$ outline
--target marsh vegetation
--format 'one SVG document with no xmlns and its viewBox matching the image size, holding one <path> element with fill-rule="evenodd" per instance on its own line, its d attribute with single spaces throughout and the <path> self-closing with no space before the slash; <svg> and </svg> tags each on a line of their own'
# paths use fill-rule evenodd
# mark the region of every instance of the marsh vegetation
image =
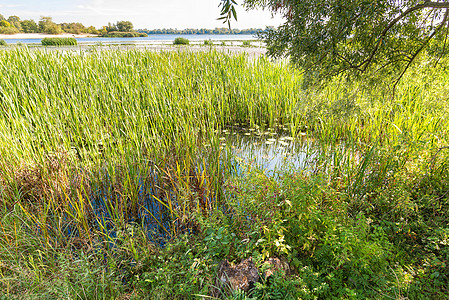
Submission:
<svg viewBox="0 0 449 300">
<path fill-rule="evenodd" d="M 447 295 L 449 258 L 449 135 L 449 72 L 446 67 L 430 68 L 425 58 L 406 75 L 397 87 L 394 100 L 383 83 L 346 82 L 342 77 L 318 88 L 304 88 L 306 79 L 300 71 L 284 63 L 241 55 L 230 55 L 212 50 L 194 53 L 187 51 L 154 52 L 142 50 L 96 50 L 81 52 L 35 50 L 14 48 L 0 53 L 0 286 L 5 298 L 39 298 L 90 299 L 111 298 L 186 299 L 208 294 L 219 261 L 225 258 L 236 261 L 252 256 L 258 266 L 268 257 L 277 256 L 286 258 L 295 271 L 286 277 L 280 274 L 271 281 L 258 283 L 250 296 L 237 293 L 230 298 L 284 299 L 288 297 L 305 299 L 328 298 L 442 298 Z M 266 170 L 274 156 L 277 162 Z"/>
</svg>

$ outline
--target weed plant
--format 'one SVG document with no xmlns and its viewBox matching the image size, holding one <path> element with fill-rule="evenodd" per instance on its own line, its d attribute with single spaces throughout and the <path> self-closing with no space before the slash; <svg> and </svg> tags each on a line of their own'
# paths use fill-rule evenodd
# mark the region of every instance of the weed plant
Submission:
<svg viewBox="0 0 449 300">
<path fill-rule="evenodd" d="M 0 289 L 7 298 L 130 298 L 191 299 L 208 293 L 219 261 L 225 258 L 237 262 L 252 255 L 260 269 L 266 257 L 279 256 L 288 260 L 294 272 L 261 281 L 250 294 L 236 292 L 234 299 L 317 298 L 414 298 L 442 299 L 447 295 L 449 255 L 448 193 L 449 189 L 449 102 L 448 68 L 430 69 L 424 58 L 401 83 L 393 100 L 382 86 L 367 86 L 365 82 L 337 80 L 319 88 L 302 89 L 306 83 L 300 72 L 284 64 L 212 51 L 195 53 L 184 51 L 158 53 L 138 50 L 93 50 L 89 52 L 48 51 L 15 48 L 0 52 L 0 223 Z M 308 171 L 286 170 L 275 176 L 269 176 L 249 163 L 238 162 L 245 171 L 235 177 L 235 160 L 227 159 L 217 132 L 236 124 L 263 128 L 283 124 L 293 136 L 312 144 L 317 154 Z"/>
<path fill-rule="evenodd" d="M 213 46 L 214 45 L 213 41 L 209 39 L 210 40 L 204 40 L 204 45 L 209 46 Z"/>
</svg>

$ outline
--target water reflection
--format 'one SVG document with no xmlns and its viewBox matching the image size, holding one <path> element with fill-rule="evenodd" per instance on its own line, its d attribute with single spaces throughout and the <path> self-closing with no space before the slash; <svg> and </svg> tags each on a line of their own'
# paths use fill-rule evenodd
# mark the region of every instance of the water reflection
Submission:
<svg viewBox="0 0 449 300">
<path fill-rule="evenodd" d="M 280 173 L 287 170 L 298 170 L 311 171 L 312 163 L 317 155 L 317 151 L 313 149 L 312 144 L 307 138 L 305 133 L 300 133 L 295 139 L 283 128 L 269 128 L 265 129 L 257 128 L 245 128 L 236 126 L 232 126 L 220 132 L 220 140 L 222 149 L 236 160 L 240 167 L 249 166 L 253 166 L 263 170 L 269 174 Z"/>
</svg>

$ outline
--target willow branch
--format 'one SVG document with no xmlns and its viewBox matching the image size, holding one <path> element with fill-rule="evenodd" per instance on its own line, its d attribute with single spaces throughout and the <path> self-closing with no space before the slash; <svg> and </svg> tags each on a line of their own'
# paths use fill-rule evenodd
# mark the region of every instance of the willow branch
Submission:
<svg viewBox="0 0 449 300">
<path fill-rule="evenodd" d="M 448 17 L 449 11 L 447 8 L 445 13 L 443 21 L 441 23 L 424 42 L 418 50 L 413 54 L 408 63 L 398 78 L 395 82 L 393 86 L 393 99 L 394 97 L 394 93 L 397 85 L 407 70 L 421 51 L 425 48 L 430 41 L 435 35 L 444 25 L 446 22 Z"/>
<path fill-rule="evenodd" d="M 388 31 L 402 19 L 409 14 L 415 11 L 420 10 L 426 8 L 436 8 L 438 9 L 449 8 L 449 2 L 426 2 L 421 4 L 420 4 L 410 8 L 401 13 L 401 14 L 390 22 L 385 28 L 380 35 L 376 44 L 369 57 L 365 61 L 361 63 L 358 67 L 365 66 L 362 68 L 362 72 L 366 71 L 366 70 L 372 61 Z"/>
</svg>

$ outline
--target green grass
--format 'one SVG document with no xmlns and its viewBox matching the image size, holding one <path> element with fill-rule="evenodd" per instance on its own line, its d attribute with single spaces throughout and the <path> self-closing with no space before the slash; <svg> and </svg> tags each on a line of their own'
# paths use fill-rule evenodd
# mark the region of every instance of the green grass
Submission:
<svg viewBox="0 0 449 300">
<path fill-rule="evenodd" d="M 214 45 L 213 41 L 209 39 L 210 40 L 204 40 L 204 45 L 209 46 L 213 46 Z"/>
<path fill-rule="evenodd" d="M 118 298 L 128 296 L 166 299 L 195 298 L 194 294 L 206 294 L 212 283 L 217 263 L 224 258 L 236 261 L 252 256 L 260 268 L 266 256 L 284 256 L 296 271 L 286 279 L 274 279 L 276 283 L 261 282 L 252 293 L 259 298 L 292 295 L 302 298 L 440 298 L 447 293 L 449 254 L 448 234 L 449 146 L 448 70 L 427 68 L 425 63 L 414 67 L 398 88 L 393 100 L 382 86 L 366 86 L 364 82 L 337 80 L 319 88 L 304 89 L 304 75 L 286 64 L 211 51 L 194 53 L 188 51 L 156 52 L 136 50 L 93 50 L 88 53 L 17 48 L 0 51 L 0 248 L 0 288 L 8 298 Z M 250 166 L 240 177 L 235 177 L 232 160 L 225 160 L 217 132 L 236 123 L 267 128 L 282 124 L 298 139 L 310 143 L 317 153 L 310 174 L 293 169 L 272 178 Z M 162 249 L 154 238 L 162 235 L 172 240 Z M 148 197 L 159 206 L 155 211 L 148 208 Z M 154 232 L 148 234 L 148 223 L 154 223 Z M 107 235 L 113 229 L 116 237 Z"/>
</svg>

